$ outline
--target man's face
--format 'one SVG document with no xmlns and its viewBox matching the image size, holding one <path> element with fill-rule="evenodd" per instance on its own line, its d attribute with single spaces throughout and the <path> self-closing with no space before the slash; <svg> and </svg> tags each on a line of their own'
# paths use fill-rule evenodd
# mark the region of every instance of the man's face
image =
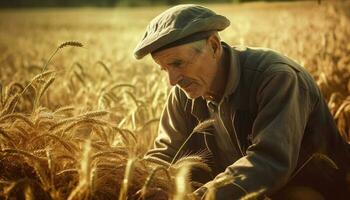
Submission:
<svg viewBox="0 0 350 200">
<path fill-rule="evenodd" d="M 201 96 L 205 97 L 209 90 L 214 78 L 217 68 L 217 62 L 213 55 L 213 53 L 210 48 L 210 43 L 202 40 L 203 44 L 200 50 L 194 48 L 193 44 L 187 44 L 174 47 L 157 52 L 151 55 L 155 62 L 160 65 L 161 69 L 167 72 L 170 84 L 172 86 L 178 85 L 186 94 L 188 98 L 194 99 Z"/>
</svg>

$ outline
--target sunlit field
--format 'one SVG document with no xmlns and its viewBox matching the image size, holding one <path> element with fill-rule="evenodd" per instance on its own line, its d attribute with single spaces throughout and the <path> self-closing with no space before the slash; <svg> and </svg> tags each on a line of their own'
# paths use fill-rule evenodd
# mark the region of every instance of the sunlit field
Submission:
<svg viewBox="0 0 350 200">
<path fill-rule="evenodd" d="M 146 151 L 151 148 L 156 135 L 159 118 L 170 88 L 166 75 L 152 61 L 149 56 L 140 61 L 135 60 L 132 54 L 133 49 L 141 37 L 148 22 L 167 7 L 150 7 L 146 8 L 123 8 L 97 9 L 93 8 L 0 10 L 0 199 L 132 199 L 191 199 L 192 186 L 200 184 L 191 182 L 188 174 L 189 168 L 194 166 L 206 170 L 210 170 L 202 158 L 198 156 L 178 157 L 170 166 L 152 163 L 142 159 Z M 300 3 L 280 3 L 270 4 L 260 3 L 236 5 L 232 4 L 207 6 L 218 13 L 227 16 L 231 21 L 231 26 L 221 33 L 222 39 L 232 45 L 260 46 L 274 49 L 283 53 L 301 63 L 313 75 L 321 89 L 343 137 L 350 141 L 350 2 L 333 4 L 323 2 L 319 5 L 316 1 Z"/>
</svg>

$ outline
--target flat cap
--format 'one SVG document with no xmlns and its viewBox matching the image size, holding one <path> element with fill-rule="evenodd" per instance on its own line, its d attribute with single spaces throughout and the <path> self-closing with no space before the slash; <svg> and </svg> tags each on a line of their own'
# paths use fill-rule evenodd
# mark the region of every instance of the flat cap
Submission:
<svg viewBox="0 0 350 200">
<path fill-rule="evenodd" d="M 174 42 L 182 39 L 197 33 L 203 32 L 214 31 L 219 31 L 223 30 L 230 25 L 230 21 L 225 17 L 217 14 L 211 10 L 205 7 L 197 5 L 191 4 L 185 4 L 183 5 L 179 5 L 168 9 L 156 17 L 151 21 L 147 27 L 143 37 L 134 50 L 134 55 L 136 59 L 140 59 L 148 54 L 153 52 L 161 48 Z"/>
</svg>

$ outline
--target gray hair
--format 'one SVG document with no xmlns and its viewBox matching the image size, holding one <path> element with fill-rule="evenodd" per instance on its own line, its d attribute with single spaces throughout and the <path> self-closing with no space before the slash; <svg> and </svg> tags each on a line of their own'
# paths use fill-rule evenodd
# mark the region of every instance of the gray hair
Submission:
<svg viewBox="0 0 350 200">
<path fill-rule="evenodd" d="M 195 52 L 200 54 L 201 53 L 202 53 L 207 40 L 205 39 L 201 39 L 203 40 L 200 40 L 190 43 L 191 47 L 195 50 Z M 211 35 L 216 35 L 219 39 L 220 41 L 220 37 L 218 33 L 219 32 L 215 32 Z"/>
</svg>

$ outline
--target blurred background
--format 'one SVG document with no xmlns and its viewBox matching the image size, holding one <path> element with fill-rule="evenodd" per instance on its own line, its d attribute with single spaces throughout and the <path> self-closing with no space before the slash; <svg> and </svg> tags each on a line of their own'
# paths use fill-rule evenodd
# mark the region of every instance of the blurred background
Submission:
<svg viewBox="0 0 350 200">
<path fill-rule="evenodd" d="M 67 7 L 90 6 L 106 7 L 121 6 L 140 6 L 161 5 L 173 5 L 187 3 L 233 3 L 256 2 L 268 2 L 287 1 L 292 2 L 296 0 L 44 0 L 2 0 L 0 3 L 0 7 L 10 8 L 27 7 Z M 314 0 L 320 2 L 322 0 Z"/>
</svg>

